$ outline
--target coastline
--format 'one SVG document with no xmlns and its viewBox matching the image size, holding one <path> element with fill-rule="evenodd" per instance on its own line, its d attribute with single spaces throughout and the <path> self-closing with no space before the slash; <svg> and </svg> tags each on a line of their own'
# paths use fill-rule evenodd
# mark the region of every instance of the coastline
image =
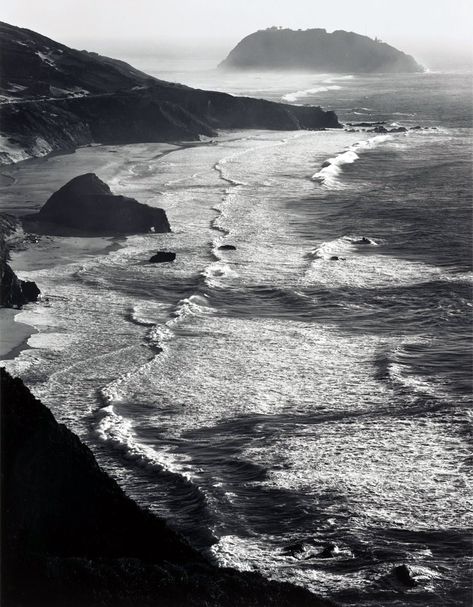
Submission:
<svg viewBox="0 0 473 607">
<path fill-rule="evenodd" d="M 38 332 L 34 326 L 15 320 L 16 316 L 22 312 L 18 309 L 0 308 L 0 362 L 15 359 L 23 351 L 31 348 L 28 342 L 31 336 Z"/>
<path fill-rule="evenodd" d="M 52 180 L 49 176 L 44 184 L 44 192 L 41 186 L 44 173 L 44 163 L 54 161 L 59 164 L 58 174 L 67 176 L 67 162 L 72 154 L 78 156 L 81 151 L 84 155 L 83 167 L 75 167 L 73 176 L 89 170 L 90 161 L 87 152 L 92 149 L 95 162 L 95 170 L 105 170 L 113 168 L 113 161 L 110 163 L 110 153 L 126 145 L 110 146 L 98 144 L 92 144 L 73 150 L 53 151 L 45 156 L 31 157 L 12 164 L 0 165 L 2 171 L 0 185 L 4 206 L 3 211 L 20 218 L 38 209 L 56 189 L 64 184 L 59 180 Z M 56 266 L 80 261 L 86 258 L 110 254 L 125 246 L 126 236 L 122 235 L 97 236 L 93 234 L 77 233 L 73 232 L 69 235 L 63 234 L 42 234 L 36 243 L 23 243 L 22 248 L 10 250 L 12 269 L 18 274 L 50 269 Z M 0 308 L 0 362 L 15 360 L 23 351 L 33 348 L 29 344 L 29 339 L 40 331 L 33 325 L 16 320 L 17 316 L 22 313 L 23 309 Z M 153 145 L 160 150 L 154 159 L 160 159 L 177 150 L 216 144 L 215 140 L 194 142 L 176 141 Z M 27 182 L 17 176 L 26 166 Z M 37 190 L 42 199 L 40 204 L 29 199 L 33 194 L 38 197 Z M 142 144 L 131 144 L 135 147 Z"/>
</svg>

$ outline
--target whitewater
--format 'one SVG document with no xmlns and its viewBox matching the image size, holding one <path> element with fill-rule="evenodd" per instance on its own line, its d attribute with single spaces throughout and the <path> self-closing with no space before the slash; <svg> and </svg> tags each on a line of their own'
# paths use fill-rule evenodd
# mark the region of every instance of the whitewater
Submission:
<svg viewBox="0 0 473 607">
<path fill-rule="evenodd" d="M 471 243 L 468 88 L 464 77 L 426 74 L 408 82 L 395 76 L 350 77 L 294 75 L 287 81 L 273 74 L 266 82 L 266 97 L 333 108 L 344 122 L 369 121 L 406 126 L 406 133 L 377 134 L 365 127 L 317 132 L 230 131 L 198 144 L 148 144 L 84 148 L 71 155 L 39 160 L 6 169 L 13 180 L 1 186 L 5 210 L 32 211 L 71 177 L 93 170 L 113 191 L 165 209 L 172 228 L 171 234 L 147 234 L 118 239 L 44 238 L 26 250 L 13 253 L 12 265 L 21 278 L 37 281 L 44 300 L 17 313 L 16 320 L 36 327 L 25 351 L 5 362 L 93 451 L 101 465 L 118 480 L 129 495 L 165 518 L 215 561 L 306 586 L 345 605 L 467 605 L 470 568 L 468 550 L 472 508 L 469 472 L 471 408 Z M 402 563 L 411 567 L 417 586 L 401 594 L 391 570 Z M 254 74 L 233 81 L 239 93 L 254 94 L 263 82 Z M 215 89 L 215 74 L 188 72 L 186 84 Z M 150 265 L 149 258 L 158 250 L 176 251 L 176 262 Z"/>
</svg>

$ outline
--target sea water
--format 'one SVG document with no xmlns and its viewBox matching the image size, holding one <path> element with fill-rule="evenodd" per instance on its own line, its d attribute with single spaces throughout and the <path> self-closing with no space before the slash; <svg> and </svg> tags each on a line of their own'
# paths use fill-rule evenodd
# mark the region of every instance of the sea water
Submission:
<svg viewBox="0 0 473 607">
<path fill-rule="evenodd" d="M 16 319 L 36 326 L 27 349 L 7 365 L 91 447 L 102 466 L 137 500 L 165 518 L 217 562 L 303 585 L 344 605 L 468 605 L 470 601 L 471 455 L 471 75 L 431 73 L 399 76 L 224 74 L 211 69 L 160 69 L 158 64 L 153 75 L 195 86 L 300 103 L 317 104 L 336 111 L 343 122 L 385 121 L 386 128 L 422 126 L 404 133 L 377 134 L 358 129 L 311 132 L 230 131 L 196 145 L 149 144 L 84 148 L 72 155 L 34 161 L 5 169 L 15 180 L 1 187 L 5 210 L 25 212 L 39 207 L 55 189 L 77 174 L 94 171 L 115 191 L 166 210 L 173 233 L 138 235 L 115 241 L 47 238 L 12 257 L 20 277 L 37 281 L 44 301 L 26 307 Z M 407 563 L 418 585 L 406 591 L 392 575 L 393 567 Z M 148 258 L 160 248 L 177 252 L 173 264 L 148 264 Z M 236 250 L 218 249 L 228 243 Z"/>
</svg>

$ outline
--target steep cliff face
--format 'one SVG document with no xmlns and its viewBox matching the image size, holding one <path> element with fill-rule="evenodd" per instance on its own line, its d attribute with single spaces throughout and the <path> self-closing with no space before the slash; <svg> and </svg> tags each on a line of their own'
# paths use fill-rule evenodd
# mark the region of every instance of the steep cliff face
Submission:
<svg viewBox="0 0 473 607">
<path fill-rule="evenodd" d="M 19 279 L 8 264 L 9 256 L 9 252 L 8 237 L 12 235 L 19 227 L 19 222 L 15 217 L 5 214 L 0 214 L 0 307 L 12 307 L 19 308 L 28 303 L 36 301 L 41 292 L 33 281 L 24 281 Z"/>
<path fill-rule="evenodd" d="M 323 29 L 295 30 L 276 28 L 271 28 L 253 33 L 240 41 L 220 65 L 221 68 L 240 69 L 301 69 L 319 72 L 365 73 L 380 72 L 420 72 L 424 69 L 410 56 L 385 43 L 351 32 L 339 30 L 329 33 Z"/>
<path fill-rule="evenodd" d="M 4 260 L 0 260 L 0 307 L 19 308 L 28 303 L 37 301 L 40 291 L 35 282 L 20 280 L 16 275 L 8 264 Z"/>
<path fill-rule="evenodd" d="M 165 211 L 160 208 L 154 208 L 128 197 L 115 195 L 111 191 L 109 186 L 92 173 L 87 173 L 71 180 L 50 197 L 38 214 L 24 218 L 24 225 L 31 226 L 35 222 L 44 222 L 83 231 L 105 234 L 126 234 L 148 232 L 170 232 L 170 226 Z"/>
<path fill-rule="evenodd" d="M 2 516 L 1 603 L 6 607 L 157 607 L 269 607 L 327 607 L 331 604 L 300 588 L 268 581 L 256 574 L 216 568 L 210 564 L 162 521 L 140 508 L 122 492 L 118 485 L 99 468 L 90 450 L 64 426 L 57 423 L 50 411 L 31 394 L 19 379 L 13 379 L 4 369 L 0 369 L 1 405 L 1 473 Z"/>
<path fill-rule="evenodd" d="M 142 73 L 123 62 L 83 51 L 76 51 L 31 31 L 0 23 L 0 95 L 3 101 L 0 107 L 0 163 L 7 163 L 55 152 L 72 150 L 79 146 L 94 143 L 116 144 L 184 140 L 197 140 L 202 136 L 214 137 L 219 129 L 263 128 L 283 130 L 333 128 L 340 127 L 336 115 L 317 108 L 303 108 L 250 98 L 236 97 L 222 93 L 197 90 L 181 85 L 164 82 Z"/>
</svg>

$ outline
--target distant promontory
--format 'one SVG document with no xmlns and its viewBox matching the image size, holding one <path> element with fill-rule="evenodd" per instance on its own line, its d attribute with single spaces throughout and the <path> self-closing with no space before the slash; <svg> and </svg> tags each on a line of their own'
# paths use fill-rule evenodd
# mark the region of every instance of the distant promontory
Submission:
<svg viewBox="0 0 473 607">
<path fill-rule="evenodd" d="M 329 33 L 324 29 L 295 30 L 273 27 L 250 34 L 239 42 L 219 67 L 229 69 L 252 70 L 282 70 L 295 69 L 319 72 L 354 73 L 408 73 L 424 71 L 414 58 L 391 46 L 377 39 L 373 39 L 351 32 L 340 30 Z"/>
<path fill-rule="evenodd" d="M 70 152 L 81 146 L 92 144 L 120 144 L 185 141 L 197 141 L 204 137 L 217 137 L 219 129 L 252 129 L 287 130 L 335 128 L 341 127 L 334 112 L 315 107 L 299 107 L 254 98 L 233 96 L 225 93 L 200 90 L 156 79 L 123 62 L 93 53 L 73 49 L 32 31 L 0 22 L 0 164 L 7 164 L 52 153 Z"/>
</svg>

